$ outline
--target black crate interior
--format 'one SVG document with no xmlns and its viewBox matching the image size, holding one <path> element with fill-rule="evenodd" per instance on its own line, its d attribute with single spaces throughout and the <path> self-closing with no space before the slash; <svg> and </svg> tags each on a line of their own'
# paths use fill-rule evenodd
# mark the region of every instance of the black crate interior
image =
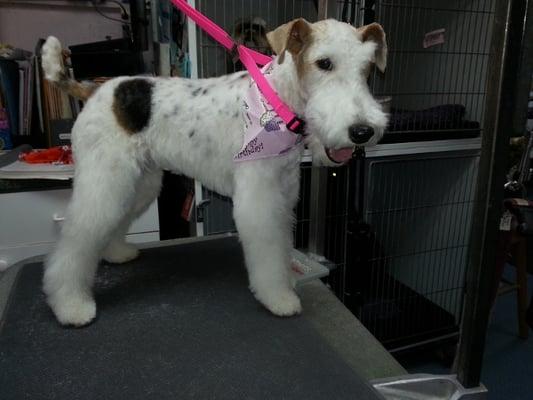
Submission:
<svg viewBox="0 0 533 400">
<path fill-rule="evenodd" d="M 342 170 L 329 170 L 329 177 L 326 227 L 327 233 L 325 256 L 337 266 L 328 279 L 331 286 L 344 302 L 388 349 L 396 350 L 429 340 L 457 334 L 461 316 L 469 236 L 478 160 L 477 152 L 459 152 L 453 153 L 367 159 Z M 347 190 L 358 171 L 363 176 L 354 190 Z"/>
</svg>

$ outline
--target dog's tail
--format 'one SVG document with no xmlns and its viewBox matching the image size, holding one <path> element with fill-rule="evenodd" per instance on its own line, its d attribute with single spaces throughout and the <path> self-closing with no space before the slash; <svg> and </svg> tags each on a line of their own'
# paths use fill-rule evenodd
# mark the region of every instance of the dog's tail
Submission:
<svg viewBox="0 0 533 400">
<path fill-rule="evenodd" d="M 42 66 L 46 79 L 56 85 L 62 90 L 72 96 L 85 101 L 95 92 L 98 87 L 97 84 L 90 82 L 79 82 L 69 77 L 63 62 L 64 53 L 60 42 L 55 36 L 49 36 L 42 47 Z"/>
</svg>

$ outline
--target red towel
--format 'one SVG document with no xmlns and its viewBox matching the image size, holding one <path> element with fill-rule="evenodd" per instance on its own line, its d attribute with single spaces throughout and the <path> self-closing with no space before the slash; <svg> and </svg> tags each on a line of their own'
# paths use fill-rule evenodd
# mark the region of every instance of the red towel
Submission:
<svg viewBox="0 0 533 400">
<path fill-rule="evenodd" d="M 47 149 L 39 150 L 33 150 L 29 152 L 20 154 L 18 158 L 22 161 L 33 164 L 38 163 L 70 164 L 73 164 L 72 151 L 71 146 L 58 146 Z"/>
</svg>

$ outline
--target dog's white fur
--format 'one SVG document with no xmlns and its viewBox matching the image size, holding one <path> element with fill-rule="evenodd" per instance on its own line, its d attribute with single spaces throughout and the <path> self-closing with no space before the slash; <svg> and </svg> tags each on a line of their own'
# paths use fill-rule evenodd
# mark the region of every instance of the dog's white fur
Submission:
<svg viewBox="0 0 533 400">
<path fill-rule="evenodd" d="M 233 199 L 235 221 L 243 246 L 251 290 L 257 299 L 275 315 L 288 316 L 301 312 L 301 305 L 290 279 L 289 269 L 292 234 L 293 212 L 299 193 L 299 165 L 303 145 L 275 158 L 235 163 L 232 158 L 241 149 L 243 138 L 241 99 L 249 84 L 249 76 L 243 72 L 216 78 L 198 80 L 142 77 L 153 83 L 150 123 L 143 131 L 130 134 L 118 122 L 112 108 L 116 86 L 132 77 L 119 77 L 106 82 L 87 101 L 72 130 L 72 141 L 76 167 L 73 195 L 57 246 L 47 259 L 43 286 L 48 302 L 60 323 L 79 326 L 89 323 L 95 317 L 96 307 L 91 291 L 98 263 L 101 258 L 114 262 L 125 262 L 137 257 L 137 249 L 124 241 L 124 235 L 133 219 L 140 215 L 159 194 L 162 170 L 168 170 L 195 178 L 208 188 Z M 307 121 L 309 135 L 305 141 L 313 151 L 315 162 L 331 165 L 323 148 L 353 147 L 348 135 L 348 127 L 355 123 L 371 125 L 376 133 L 370 144 L 379 140 L 388 119 L 371 95 L 366 82 L 366 69 L 375 61 L 378 42 L 364 39 L 362 32 L 333 19 L 307 25 L 312 30 L 312 39 L 307 39 L 305 55 L 284 52 L 284 62 L 274 62 L 274 85 L 281 98 Z M 55 37 L 49 37 L 43 48 L 43 67 L 46 77 L 55 83 L 61 78 L 61 45 Z M 316 67 L 315 61 L 328 56 L 334 63 L 333 71 L 323 71 Z M 297 72 L 296 57 L 305 57 L 306 68 L 303 74 Z"/>
</svg>

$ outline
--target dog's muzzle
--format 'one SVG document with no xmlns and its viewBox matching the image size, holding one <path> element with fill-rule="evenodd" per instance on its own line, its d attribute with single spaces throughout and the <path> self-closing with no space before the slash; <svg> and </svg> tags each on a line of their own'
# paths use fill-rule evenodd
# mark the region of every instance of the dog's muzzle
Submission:
<svg viewBox="0 0 533 400">
<path fill-rule="evenodd" d="M 363 144 L 367 142 L 371 139 L 374 134 L 374 130 L 372 127 L 364 125 L 352 125 L 349 129 L 349 137 L 352 142 L 356 144 Z"/>
</svg>

